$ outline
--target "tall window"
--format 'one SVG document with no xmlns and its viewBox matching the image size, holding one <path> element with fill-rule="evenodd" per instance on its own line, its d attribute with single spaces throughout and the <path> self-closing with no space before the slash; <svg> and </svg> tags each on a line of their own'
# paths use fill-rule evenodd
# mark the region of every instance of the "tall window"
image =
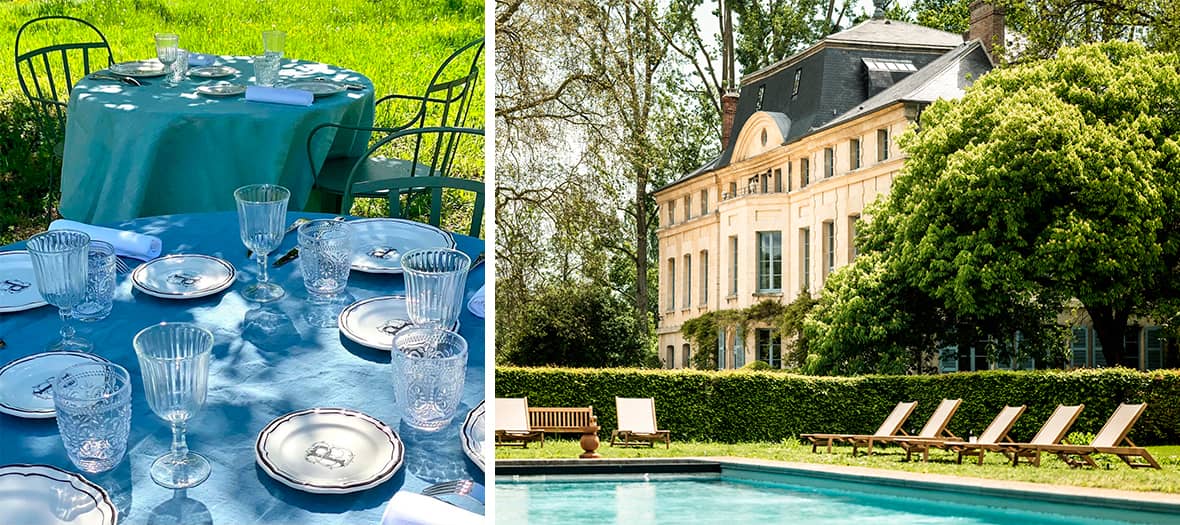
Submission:
<svg viewBox="0 0 1180 525">
<path fill-rule="evenodd" d="M 708 304 L 708 277 L 709 265 L 708 250 L 703 250 L 699 253 L 700 267 L 700 275 L 699 279 L 700 297 L 699 301 L 702 306 Z"/>
<path fill-rule="evenodd" d="M 801 289 L 805 290 L 809 289 L 810 283 L 811 256 L 810 258 L 811 249 L 810 228 L 800 228 L 800 261 Z"/>
<path fill-rule="evenodd" d="M 729 185 L 729 197 L 732 198 L 737 196 L 737 182 L 735 181 L 731 181 Z"/>
<path fill-rule="evenodd" d="M 800 88 L 801 80 L 802 69 L 797 67 L 795 74 L 793 83 L 792 94 L 792 98 L 797 96 Z"/>
<path fill-rule="evenodd" d="M 770 172 L 769 170 L 765 173 L 761 174 L 760 179 L 760 189 L 761 193 L 765 194 L 770 192 Z"/>
<path fill-rule="evenodd" d="M 676 276 L 676 262 L 675 258 L 669 258 L 667 261 L 667 267 L 668 287 L 666 291 L 667 295 L 667 301 L 665 310 L 670 312 L 675 309 L 675 289 L 677 285 Z"/>
<path fill-rule="evenodd" d="M 777 167 L 774 171 L 774 191 L 780 193 L 783 191 L 782 169 Z"/>
<path fill-rule="evenodd" d="M 675 347 L 672 345 L 668 345 L 666 348 L 666 354 L 665 363 L 666 367 L 670 369 L 675 367 Z"/>
<path fill-rule="evenodd" d="M 692 199 L 691 195 L 686 195 L 684 198 L 684 221 L 688 221 L 691 217 L 691 213 L 692 209 L 691 205 Z"/>
<path fill-rule="evenodd" d="M 729 236 L 729 254 L 730 258 L 729 275 L 729 295 L 738 295 L 738 240 L 737 236 Z"/>
<path fill-rule="evenodd" d="M 683 257 L 683 271 L 684 275 L 683 286 L 682 308 L 687 308 L 691 306 L 691 300 L 692 296 L 691 292 L 692 280 L 692 272 L 691 255 L 686 253 Z"/>
<path fill-rule="evenodd" d="M 889 159 L 890 138 L 888 129 L 877 129 L 877 161 L 880 162 Z"/>
<path fill-rule="evenodd" d="M 1083 367 L 1088 366 L 1089 362 L 1088 355 L 1088 341 L 1089 331 L 1086 326 L 1076 326 L 1072 328 L 1072 337 L 1070 345 L 1071 353 L 1070 365 L 1074 367 Z"/>
<path fill-rule="evenodd" d="M 793 164 L 788 161 L 787 166 L 786 188 L 788 192 L 793 190 L 793 169 L 792 171 Z"/>
<path fill-rule="evenodd" d="M 823 167 L 824 171 L 824 178 L 831 178 L 834 174 L 834 148 L 829 147 L 824 149 L 824 163 Z"/>
<path fill-rule="evenodd" d="M 708 215 L 708 189 L 703 189 L 700 193 L 700 212 L 701 216 Z"/>
<path fill-rule="evenodd" d="M 850 150 L 849 152 L 850 170 L 860 169 L 861 165 L 861 158 L 862 154 L 861 141 L 858 137 L 850 140 Z"/>
<path fill-rule="evenodd" d="M 800 161 L 801 181 L 800 188 L 805 187 L 809 184 L 810 180 L 810 165 L 809 158 L 802 158 Z"/>
<path fill-rule="evenodd" d="M 782 368 L 781 343 L 781 338 L 777 330 L 767 329 L 756 329 L 756 344 L 757 360 L 762 361 L 768 364 L 773 368 Z"/>
<path fill-rule="evenodd" d="M 1157 326 L 1150 326 L 1145 329 L 1145 370 L 1155 370 L 1163 367 L 1163 361 L 1161 329 Z"/>
<path fill-rule="evenodd" d="M 682 368 L 690 368 L 690 362 L 691 348 L 689 344 L 685 343 L 683 346 L 683 350 L 681 358 L 682 360 L 681 364 Z"/>
<path fill-rule="evenodd" d="M 856 241 L 856 238 L 858 223 L 860 219 L 860 215 L 850 215 L 848 218 L 848 229 L 847 227 L 849 241 L 848 248 L 848 261 L 851 263 L 859 254 Z"/>
<path fill-rule="evenodd" d="M 759 249 L 758 254 L 758 292 L 776 292 L 781 291 L 782 280 L 782 265 L 781 232 L 774 231 L 772 232 L 758 232 Z"/>
<path fill-rule="evenodd" d="M 836 238 L 835 225 L 833 221 L 827 221 L 822 224 L 824 239 L 824 269 L 823 276 L 825 280 L 835 269 L 835 260 L 836 250 L 835 252 Z"/>
<path fill-rule="evenodd" d="M 671 225 L 675 223 L 675 206 L 676 204 L 674 200 L 670 200 L 667 204 L 668 210 L 668 224 Z"/>
</svg>

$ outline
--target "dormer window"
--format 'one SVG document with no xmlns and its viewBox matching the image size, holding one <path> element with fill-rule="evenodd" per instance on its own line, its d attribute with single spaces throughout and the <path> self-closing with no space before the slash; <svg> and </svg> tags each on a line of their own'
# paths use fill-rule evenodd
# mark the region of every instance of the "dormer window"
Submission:
<svg viewBox="0 0 1180 525">
<path fill-rule="evenodd" d="M 768 134 L 766 130 L 767 129 L 762 129 L 760 138 L 761 140 L 761 144 L 764 148 L 767 144 L 768 138 Z"/>
<path fill-rule="evenodd" d="M 765 84 L 759 86 L 755 106 L 755 111 L 761 110 L 763 106 L 764 95 L 765 91 Z"/>
<path fill-rule="evenodd" d="M 792 94 L 792 98 L 795 98 L 798 94 L 800 86 L 801 80 L 802 68 L 797 68 L 795 74 L 793 83 Z"/>
</svg>

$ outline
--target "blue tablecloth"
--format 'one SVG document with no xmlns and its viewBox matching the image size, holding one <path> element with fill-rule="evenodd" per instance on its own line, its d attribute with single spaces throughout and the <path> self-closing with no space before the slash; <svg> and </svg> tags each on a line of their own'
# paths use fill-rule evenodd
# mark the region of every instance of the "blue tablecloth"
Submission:
<svg viewBox="0 0 1180 525">
<path fill-rule="evenodd" d="M 220 57 L 219 62 L 241 71 L 235 77 L 211 80 L 187 79 L 179 87 L 164 88 L 162 78 L 143 79 L 150 84 L 139 88 L 113 81 L 85 78 L 76 83 L 69 102 L 62 175 L 61 213 L 65 218 L 92 223 L 105 223 L 153 215 L 234 210 L 233 189 L 251 183 L 278 183 L 292 190 L 291 209 L 303 209 L 314 183 L 305 144 L 313 127 L 327 122 L 364 127 L 373 126 L 374 101 L 371 81 L 359 73 L 320 63 L 283 60 L 279 82 L 315 78 L 322 78 L 365 85 L 365 91 L 349 91 L 317 99 L 310 108 L 246 101 L 243 96 L 216 98 L 195 93 L 198 85 L 226 81 L 248 84 L 255 82 L 251 57 Z M 328 157 L 360 156 L 368 145 L 369 133 L 341 132 L 332 127 L 317 133 L 314 150 L 317 167 Z"/>
<path fill-rule="evenodd" d="M 132 290 L 129 275 L 120 275 L 113 314 L 100 323 L 79 324 L 79 334 L 93 341 L 96 353 L 127 368 L 132 378 L 133 416 L 127 457 L 113 472 L 84 476 L 106 488 L 120 510 L 120 524 L 169 523 L 354 525 L 378 523 L 386 502 L 400 489 L 418 491 L 433 482 L 466 478 L 482 480 L 485 476 L 461 451 L 460 432 L 464 415 L 484 398 L 484 321 L 463 309 L 460 332 L 469 342 L 470 353 L 462 406 L 452 425 L 436 433 L 417 432 L 403 425 L 392 403 L 393 389 L 388 353 L 355 345 L 334 329 L 313 328 L 307 320 L 311 316 L 297 261 L 270 272 L 272 279 L 284 287 L 288 296 L 265 307 L 243 301 L 238 292 L 257 278 L 257 265 L 246 258 L 234 213 L 209 213 L 143 218 L 116 226 L 162 237 L 165 253 L 199 253 L 220 256 L 238 268 L 238 282 L 226 292 L 207 298 L 183 301 L 157 299 Z M 406 446 L 405 465 L 393 479 L 373 489 L 350 495 L 319 495 L 300 492 L 271 479 L 255 464 L 254 445 L 258 432 L 277 416 L 309 407 L 343 407 L 361 410 L 398 430 Z M 171 430 L 147 407 L 140 370 L 130 341 L 141 328 L 163 321 L 192 321 L 213 331 L 215 338 L 207 404 L 189 425 L 189 448 L 212 460 L 212 477 L 197 488 L 174 492 L 154 484 L 147 473 L 152 460 L 170 450 Z M 78 473 L 67 457 L 54 420 L 25 420 L 0 413 L 0 464 L 25 463 L 48 464 Z M 60 326 L 56 309 L 50 306 L 18 313 L 0 314 L 0 335 L 8 344 L 0 353 L 0 365 L 40 351 L 56 337 Z M 347 292 L 357 299 L 404 292 L 402 276 L 351 273 Z M 456 235 L 457 247 L 473 257 L 485 249 L 480 239 Z M 483 265 L 469 276 L 465 300 L 484 283 Z M 284 253 L 297 243 L 293 233 L 277 253 Z M 289 220 L 318 214 L 290 213 Z M 178 513 L 183 519 L 169 520 Z"/>
</svg>

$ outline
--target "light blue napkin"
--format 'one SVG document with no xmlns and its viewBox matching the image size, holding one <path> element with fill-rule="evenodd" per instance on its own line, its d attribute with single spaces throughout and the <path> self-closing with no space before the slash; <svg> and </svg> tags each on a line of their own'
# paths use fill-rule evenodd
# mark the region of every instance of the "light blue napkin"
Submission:
<svg viewBox="0 0 1180 525">
<path fill-rule="evenodd" d="M 246 88 L 245 99 L 249 101 L 304 106 L 308 106 L 312 105 L 314 98 L 313 94 L 303 90 L 257 86 L 251 85 Z"/>
<path fill-rule="evenodd" d="M 217 57 L 213 55 L 189 53 L 188 58 L 188 63 L 190 67 L 201 67 L 214 65 L 216 61 Z"/>
</svg>

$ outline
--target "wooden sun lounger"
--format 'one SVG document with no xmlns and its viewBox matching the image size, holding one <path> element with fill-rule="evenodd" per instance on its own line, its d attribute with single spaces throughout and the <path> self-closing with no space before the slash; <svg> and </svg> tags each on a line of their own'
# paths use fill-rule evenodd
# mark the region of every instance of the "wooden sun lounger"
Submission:
<svg viewBox="0 0 1180 525">
<path fill-rule="evenodd" d="M 1146 403 L 1128 404 L 1123 403 L 1117 408 L 1089 445 L 1069 445 L 1065 444 L 1035 445 L 1028 447 L 1029 452 L 1037 456 L 1036 464 L 1039 464 L 1039 454 L 1043 452 L 1052 452 L 1073 468 L 1084 466 L 1099 467 L 1091 455 L 1099 453 L 1116 455 L 1131 468 L 1162 468 L 1145 448 L 1137 446 L 1126 436 L 1146 409 Z"/>
<path fill-rule="evenodd" d="M 529 411 L 527 398 L 495 398 L 495 432 L 496 446 L 519 446 L 526 449 L 528 442 L 539 441 L 542 448 L 544 443 L 544 432 L 531 428 L 529 421 Z"/>
<path fill-rule="evenodd" d="M 962 461 L 963 456 L 977 456 L 979 465 L 983 463 L 984 457 L 987 452 L 996 452 L 1003 453 L 1014 465 L 1018 465 L 1021 458 L 1028 458 L 1030 462 L 1039 466 L 1040 456 L 1030 448 L 1040 445 L 1050 445 L 1059 444 L 1065 437 L 1084 407 L 1083 403 L 1075 406 L 1059 405 L 1030 442 L 1026 443 L 1018 443 L 999 441 L 992 443 L 951 442 L 946 445 L 959 453 L 958 462 Z"/>
<path fill-rule="evenodd" d="M 962 442 L 961 438 L 947 439 L 931 439 L 899 437 L 895 439 L 907 452 L 906 461 L 911 460 L 912 454 L 921 451 L 923 462 L 928 461 L 930 448 L 936 448 L 958 452 L 958 463 L 961 464 L 963 455 L 977 455 L 982 465 L 983 452 L 979 449 L 970 450 L 957 444 Z M 1025 411 L 1026 407 L 1022 406 L 1006 406 L 1000 411 L 972 445 L 991 445 L 1003 442 L 1011 442 L 1007 435 L 1018 418 Z"/>
<path fill-rule="evenodd" d="M 947 431 L 946 427 L 961 403 L 962 399 L 943 399 L 916 437 L 918 440 L 929 441 L 939 439 L 952 439 L 958 441 L 962 439 Z M 890 443 L 898 444 L 907 450 L 907 457 L 910 453 L 908 447 L 915 446 L 902 441 L 909 438 L 902 436 L 883 436 L 870 435 L 866 436 L 854 436 L 848 440 L 853 446 L 853 456 L 857 455 L 858 447 L 865 446 L 866 455 L 872 455 L 874 445 Z"/>
<path fill-rule="evenodd" d="M 670 431 L 658 429 L 653 398 L 616 398 L 617 418 L 618 430 L 613 431 L 610 445 L 623 447 L 643 445 L 654 446 L 655 441 L 663 441 L 668 449 L 670 446 Z"/>
<path fill-rule="evenodd" d="M 917 401 L 913 402 L 899 402 L 873 435 L 883 437 L 893 436 L 899 433 L 905 434 L 904 430 L 901 428 L 917 406 Z M 811 442 L 813 454 L 817 451 L 817 447 L 822 443 L 827 446 L 827 452 L 831 454 L 833 442 L 848 442 L 853 438 L 858 436 L 854 434 L 828 434 L 818 433 L 816 434 L 801 434 L 800 437 Z"/>
</svg>

